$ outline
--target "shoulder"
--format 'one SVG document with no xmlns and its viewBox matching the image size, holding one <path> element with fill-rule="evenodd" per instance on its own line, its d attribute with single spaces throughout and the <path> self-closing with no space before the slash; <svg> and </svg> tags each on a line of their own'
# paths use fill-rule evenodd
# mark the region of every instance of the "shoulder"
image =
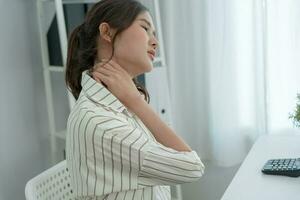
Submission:
<svg viewBox="0 0 300 200">
<path fill-rule="evenodd" d="M 82 120 L 87 121 L 90 123 L 97 124 L 111 121 L 113 122 L 117 122 L 125 124 L 129 122 L 128 121 L 126 117 L 123 113 L 118 112 L 106 106 L 98 104 L 96 104 L 88 99 L 83 97 L 77 101 L 71 110 L 69 117 L 70 118 L 78 118 Z"/>
</svg>

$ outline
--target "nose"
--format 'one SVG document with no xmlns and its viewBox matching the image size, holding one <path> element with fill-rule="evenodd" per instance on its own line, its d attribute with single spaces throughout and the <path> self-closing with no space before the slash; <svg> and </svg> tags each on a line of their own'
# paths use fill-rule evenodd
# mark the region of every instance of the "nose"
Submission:
<svg viewBox="0 0 300 200">
<path fill-rule="evenodd" d="M 158 41 L 156 37 L 154 35 L 150 41 L 150 43 L 153 49 L 156 50 L 158 46 Z"/>
</svg>

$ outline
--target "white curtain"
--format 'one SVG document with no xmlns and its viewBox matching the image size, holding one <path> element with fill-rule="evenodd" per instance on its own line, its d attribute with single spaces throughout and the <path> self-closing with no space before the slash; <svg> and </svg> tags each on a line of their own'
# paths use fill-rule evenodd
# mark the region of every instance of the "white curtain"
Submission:
<svg viewBox="0 0 300 200">
<path fill-rule="evenodd" d="M 300 1 L 296 0 L 269 0 L 267 3 L 267 36 L 266 45 L 267 47 L 266 52 L 267 66 L 268 90 L 269 101 L 268 106 L 269 113 L 268 114 L 269 133 L 283 133 L 297 131 L 300 129 L 291 129 L 290 120 L 286 117 L 286 113 L 291 111 L 295 108 L 296 100 L 296 93 L 300 93 L 300 25 L 299 21 L 300 17 Z"/>
<path fill-rule="evenodd" d="M 230 166 L 240 163 L 246 155 L 257 137 L 263 134 L 280 134 L 299 133 L 299 129 L 293 127 L 292 122 L 288 119 L 289 113 L 293 111 L 296 104 L 296 94 L 300 92 L 300 81 L 298 77 L 300 73 L 300 25 L 297 21 L 300 17 L 300 1 L 294 0 L 246 0 L 242 1 L 234 0 L 190 0 L 186 1 L 172 0 L 160 1 L 162 25 L 167 60 L 173 117 L 176 132 L 184 138 L 199 154 L 202 158 L 212 161 L 221 166 Z"/>
</svg>

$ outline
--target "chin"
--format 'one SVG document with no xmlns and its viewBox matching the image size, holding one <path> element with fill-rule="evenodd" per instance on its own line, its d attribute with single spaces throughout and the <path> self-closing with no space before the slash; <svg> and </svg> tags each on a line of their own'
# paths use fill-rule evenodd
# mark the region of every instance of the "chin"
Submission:
<svg viewBox="0 0 300 200">
<path fill-rule="evenodd" d="M 142 70 L 141 70 L 140 74 L 146 73 L 152 71 L 153 67 L 153 64 L 150 62 L 148 62 L 144 63 L 146 62 L 142 63 L 139 65 Z"/>
<path fill-rule="evenodd" d="M 151 62 L 147 63 L 145 66 L 146 72 L 148 72 L 152 71 L 153 67 L 153 63 Z"/>
<path fill-rule="evenodd" d="M 150 67 L 146 68 L 142 68 L 145 69 L 136 75 L 136 76 L 143 75 L 141 74 L 147 73 L 151 71 L 152 71 L 152 67 L 148 68 Z"/>
<path fill-rule="evenodd" d="M 149 66 L 151 67 L 145 72 L 151 72 L 153 68 L 153 66 Z"/>
</svg>

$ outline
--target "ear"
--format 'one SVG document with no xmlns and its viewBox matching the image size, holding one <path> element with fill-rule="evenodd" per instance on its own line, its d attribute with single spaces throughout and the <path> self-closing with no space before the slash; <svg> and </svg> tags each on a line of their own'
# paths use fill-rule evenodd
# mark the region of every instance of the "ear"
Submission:
<svg viewBox="0 0 300 200">
<path fill-rule="evenodd" d="M 104 22 L 100 24 L 99 27 L 100 38 L 104 39 L 105 40 L 110 43 L 112 41 L 113 35 L 114 30 L 110 27 L 108 23 Z"/>
</svg>

